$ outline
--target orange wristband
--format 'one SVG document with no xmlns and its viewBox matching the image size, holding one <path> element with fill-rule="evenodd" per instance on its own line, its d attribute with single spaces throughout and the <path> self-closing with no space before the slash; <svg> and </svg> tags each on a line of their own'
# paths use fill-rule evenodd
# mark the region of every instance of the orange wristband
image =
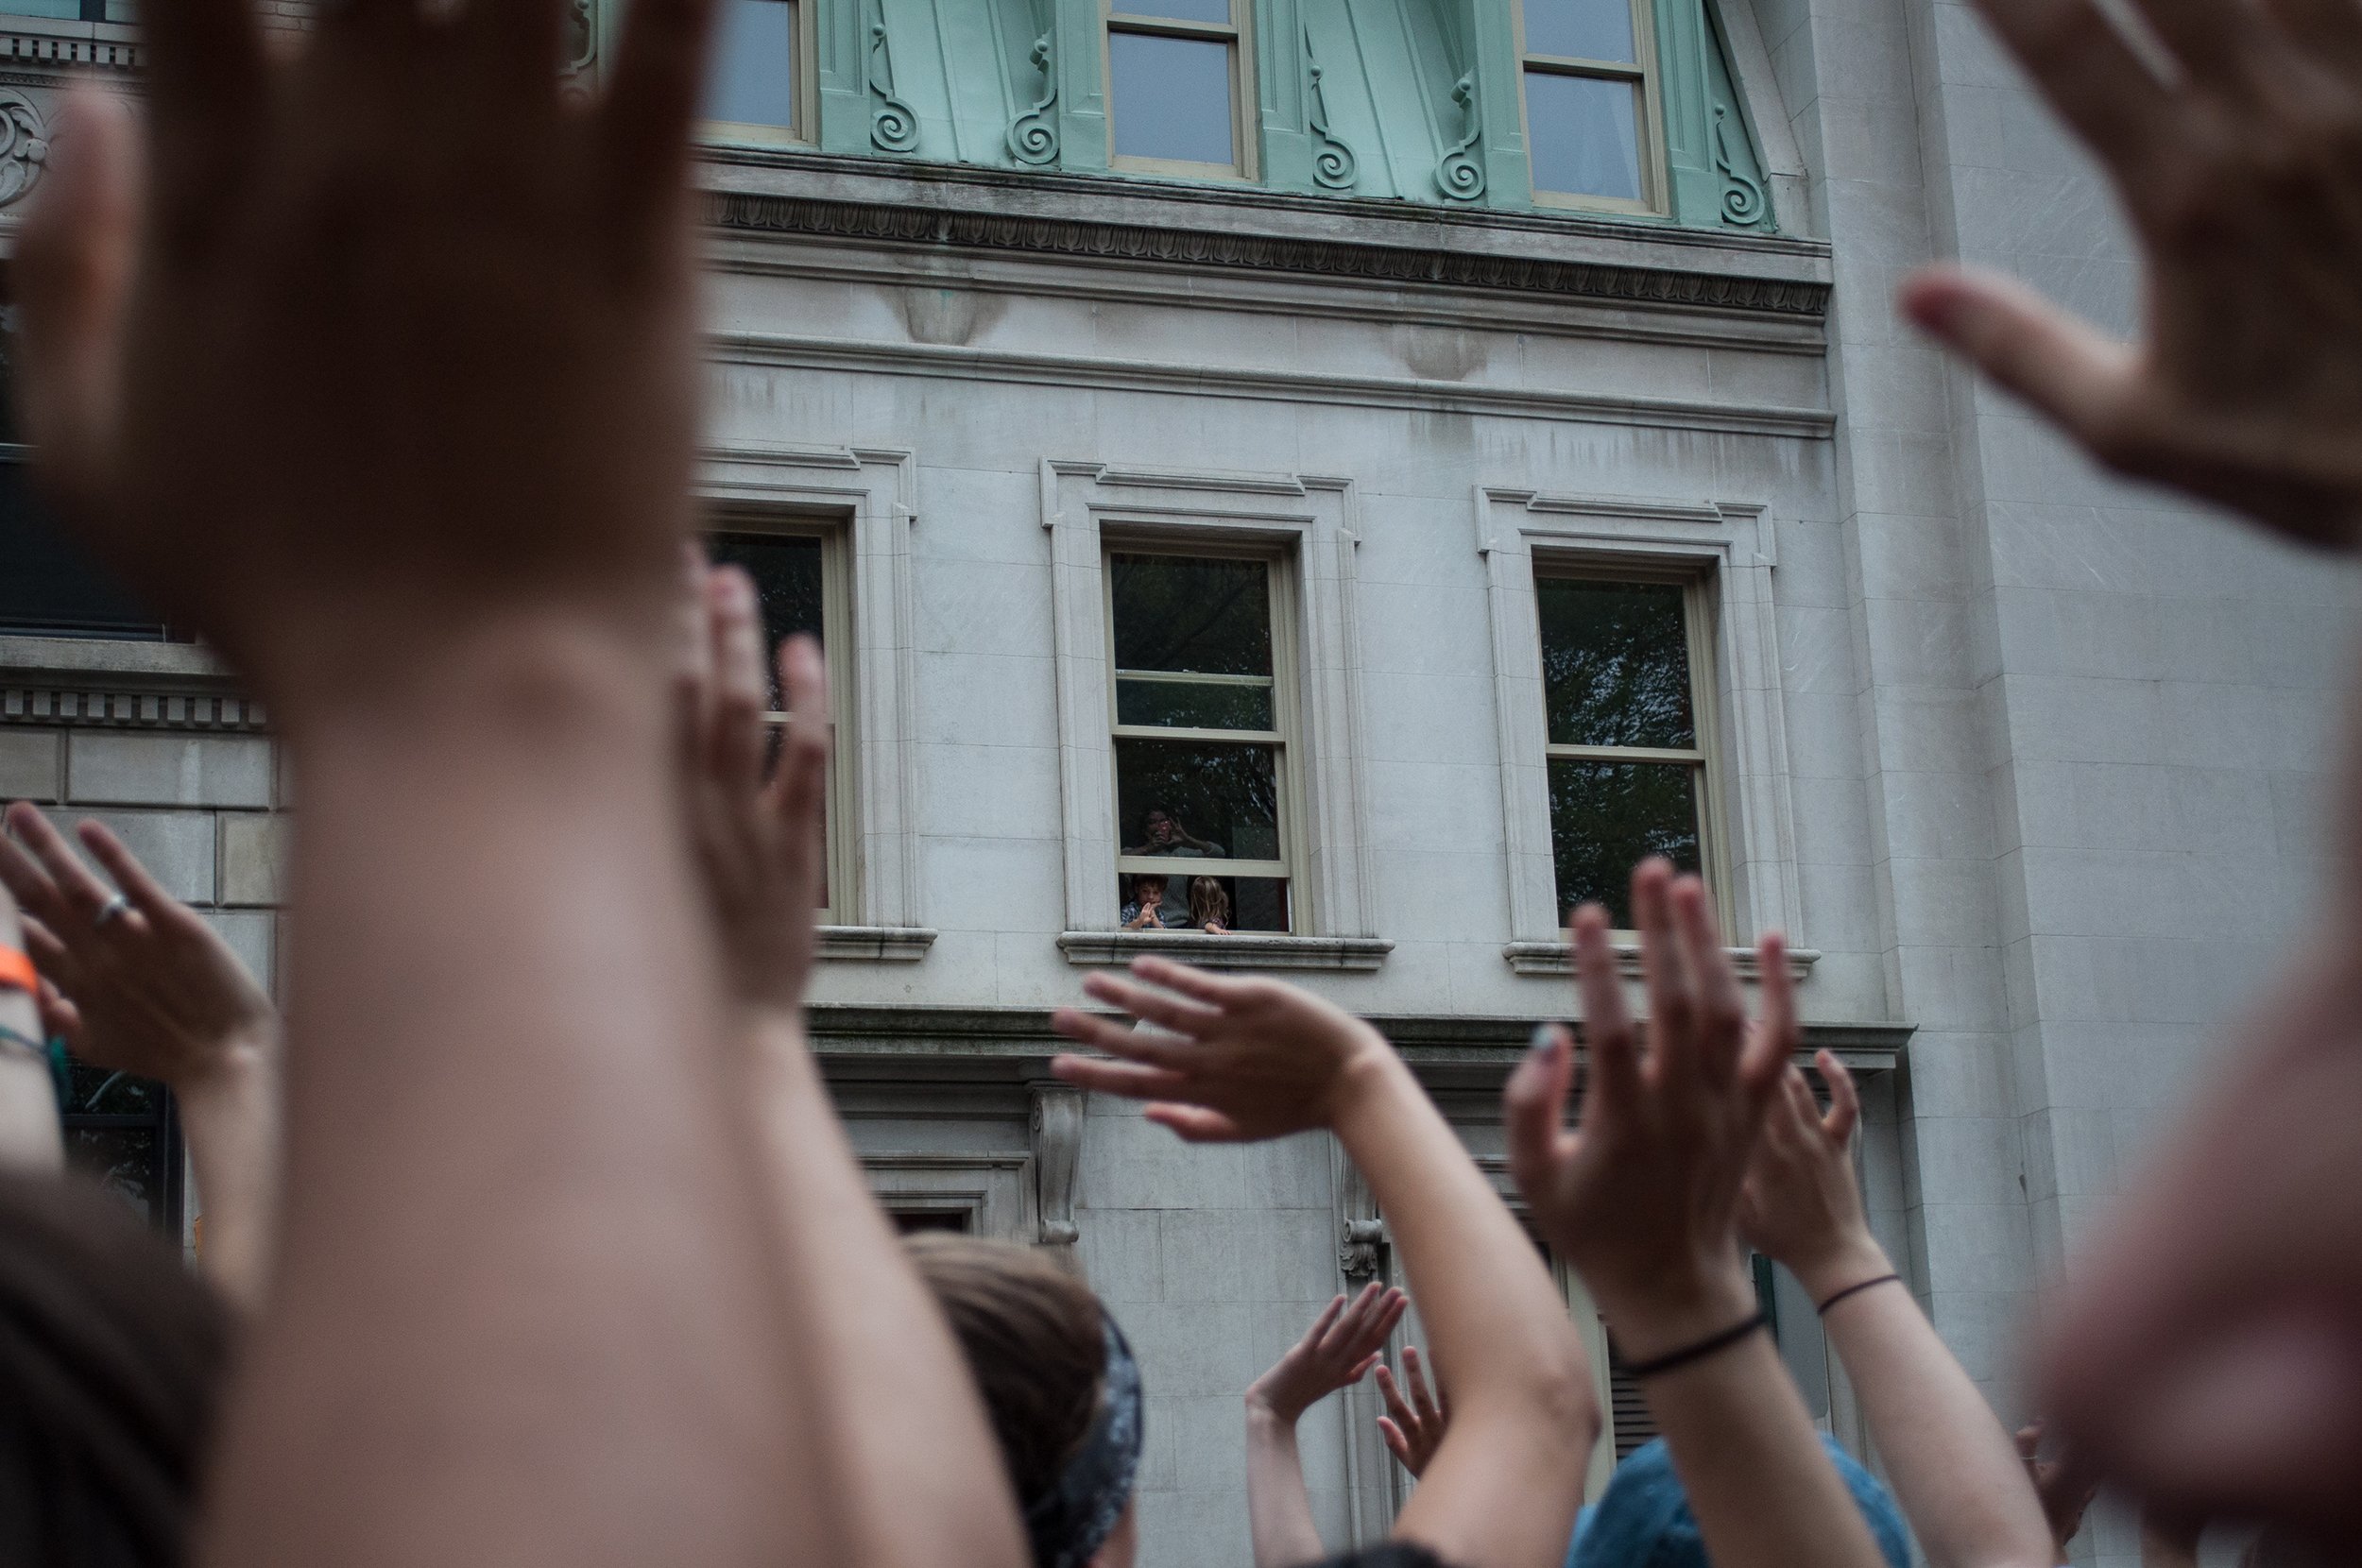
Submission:
<svg viewBox="0 0 2362 1568">
<path fill-rule="evenodd" d="M 39 982 L 36 971 L 28 956 L 20 949 L 0 946 L 0 990 L 15 989 L 37 994 Z"/>
</svg>

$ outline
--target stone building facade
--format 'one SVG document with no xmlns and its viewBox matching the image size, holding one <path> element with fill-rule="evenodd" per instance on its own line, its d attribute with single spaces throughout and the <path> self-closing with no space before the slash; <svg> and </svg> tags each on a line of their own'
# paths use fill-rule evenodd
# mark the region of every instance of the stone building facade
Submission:
<svg viewBox="0 0 2362 1568">
<path fill-rule="evenodd" d="M 1789 931 L 1813 1047 L 1837 1048 L 1867 1085 L 1866 1179 L 1878 1221 L 1936 1323 L 2010 1415 L 2013 1329 L 2235 1006 L 2275 963 L 2310 891 L 2351 588 L 2344 576 L 2097 474 L 2018 409 L 1950 372 L 1893 317 L 1892 284 L 1939 255 L 2002 265 L 2107 323 L 2129 325 L 2139 280 L 2104 187 L 1958 0 L 731 0 L 711 109 L 707 490 L 719 549 L 757 572 L 773 622 L 821 631 L 840 690 L 830 898 L 813 1027 L 864 1160 L 899 1216 L 1069 1249 L 1138 1346 L 1152 1395 L 1141 1514 L 1148 1568 L 1246 1561 L 1239 1393 L 1336 1289 L 1394 1270 L 1381 1214 L 1326 1139 L 1202 1150 L 1047 1080 L 1048 1016 L 1089 969 L 1151 950 L 1294 978 L 1382 1022 L 1498 1178 L 1497 1088 L 1537 1021 L 1571 1014 L 1559 910 L 1648 846 L 1703 864 L 1732 928 Z M 263 713 L 201 649 L 150 623 L 44 533 L 11 447 L 1 447 L 0 795 L 103 818 L 267 975 L 277 963 L 287 794 Z M 0 232 L 40 171 L 55 92 L 70 68 L 137 79 L 139 43 L 118 0 L 14 0 L 0 21 Z M 1307 1418 L 1307 1468 L 1332 1543 L 1379 1534 L 1401 1494 L 1358 1393 Z M 92 1079 L 77 1135 L 164 1219 L 183 1214 L 168 1110 L 139 1087 Z M 1858 1419 L 1793 1287 L 1766 1273 L 1786 1353 L 1831 1429 L 1858 1445 Z M 1203 881 L 1229 904 L 1224 935 L 1132 916 L 1153 877 L 1180 910 Z M 573 70 L 595 76 L 617 18 L 582 0 Z M 2104 1520 L 2082 1554 L 2130 1563 L 2130 1535 Z M 1618 1445 L 1645 1432 L 1643 1412 L 1615 1385 Z"/>
</svg>

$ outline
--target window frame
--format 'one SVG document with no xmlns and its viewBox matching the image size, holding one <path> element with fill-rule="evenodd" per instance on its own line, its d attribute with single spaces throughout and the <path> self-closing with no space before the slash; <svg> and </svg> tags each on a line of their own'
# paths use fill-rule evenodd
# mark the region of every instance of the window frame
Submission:
<svg viewBox="0 0 2362 1568">
<path fill-rule="evenodd" d="M 1667 167 L 1660 70 L 1657 59 L 1652 0 L 1627 0 L 1632 13 L 1635 60 L 1629 63 L 1531 53 L 1526 49 L 1525 0 L 1518 0 L 1515 9 L 1515 40 L 1521 133 L 1527 150 L 1529 195 L 1537 207 L 1662 216 L 1669 213 L 1670 183 Z M 1640 200 L 1543 190 L 1533 179 L 1533 139 L 1526 90 L 1529 70 L 1549 75 L 1621 81 L 1638 87 L 1636 145 L 1641 193 Z"/>
<path fill-rule="evenodd" d="M 1674 586 L 1683 591 L 1683 620 L 1695 744 L 1689 748 L 1617 747 L 1560 743 L 1549 739 L 1547 679 L 1544 693 L 1542 751 L 1546 779 L 1549 764 L 1565 761 L 1688 766 L 1695 781 L 1699 842 L 1699 869 L 1717 916 L 1726 929 L 1733 929 L 1733 908 L 1724 857 L 1720 779 L 1718 627 L 1712 578 L 1698 571 L 1595 556 L 1579 559 L 1537 553 L 1532 569 L 1537 656 L 1547 662 L 1539 612 L 1542 585 L 1555 580 Z M 1556 823 L 1549 825 L 1553 872 L 1556 864 Z M 1630 929 L 1617 928 L 1614 936 L 1634 937 Z"/>
<path fill-rule="evenodd" d="M 1285 931 L 1244 935 L 1301 935 L 1308 929 L 1299 823 L 1303 816 L 1294 738 L 1301 733 L 1295 652 L 1293 552 L 1282 545 L 1103 530 L 1101 547 L 1103 653 L 1105 670 L 1110 801 L 1114 814 L 1117 880 L 1142 874 L 1173 877 L 1173 859 L 1123 855 L 1124 827 L 1119 744 L 1127 740 L 1267 746 L 1273 750 L 1280 860 L 1186 860 L 1188 865 L 1222 864 L 1231 877 L 1283 881 L 1289 918 Z M 1119 684 L 1123 675 L 1115 662 L 1113 562 L 1118 554 L 1255 561 L 1264 565 L 1273 657 L 1273 730 L 1267 731 L 1181 729 L 1122 724 L 1118 717 Z M 1207 683 L 1228 684 L 1224 677 L 1211 677 Z"/>
<path fill-rule="evenodd" d="M 1109 166 L 1112 170 L 1246 183 L 1258 179 L 1258 113 L 1255 112 L 1254 0 L 1228 0 L 1231 20 L 1227 25 L 1138 14 L 1120 9 L 1120 0 L 1104 0 L 1100 30 L 1101 69 L 1107 127 Z M 1115 149 L 1120 107 L 1112 75 L 1112 38 L 1117 32 L 1227 43 L 1231 52 L 1231 115 L 1234 160 L 1228 164 L 1122 155 Z"/>
<path fill-rule="evenodd" d="M 830 750 L 825 787 L 828 902 L 819 908 L 815 918 L 822 927 L 858 925 L 860 907 L 858 827 L 854 820 L 852 764 L 859 746 L 853 693 L 853 609 L 851 548 L 842 519 L 720 500 L 709 503 L 699 539 L 723 534 L 817 539 L 821 549 L 821 598 L 823 667 L 830 696 Z M 766 710 L 762 718 L 767 728 L 783 728 L 791 715 L 783 710 Z"/>
<path fill-rule="evenodd" d="M 792 44 L 796 57 L 791 89 L 794 94 L 794 125 L 782 127 L 759 123 L 699 119 L 694 135 L 700 144 L 749 146 L 816 147 L 819 78 L 816 58 L 818 0 L 760 0 L 763 3 L 786 4 L 793 8 Z"/>
</svg>

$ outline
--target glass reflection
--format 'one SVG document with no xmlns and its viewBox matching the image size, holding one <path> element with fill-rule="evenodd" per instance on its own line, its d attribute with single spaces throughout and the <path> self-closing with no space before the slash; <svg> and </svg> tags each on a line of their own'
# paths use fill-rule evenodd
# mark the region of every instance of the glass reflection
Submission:
<svg viewBox="0 0 2362 1568">
<path fill-rule="evenodd" d="M 1696 746 L 1684 590 L 1680 585 L 1543 578 L 1536 585 L 1549 741 L 1554 744 L 1685 749 Z"/>
<path fill-rule="evenodd" d="M 1534 189 L 1541 192 L 1637 201 L 1642 198 L 1637 130 L 1638 89 L 1634 82 L 1529 70 L 1525 74 L 1531 158 Z"/>
<path fill-rule="evenodd" d="M 1224 42 L 1118 31 L 1108 37 L 1114 150 L 1121 157 L 1236 166 L 1230 44 Z"/>
<path fill-rule="evenodd" d="M 1628 63 L 1636 62 L 1631 0 L 1524 0 L 1524 45 L 1526 53 Z"/>
<path fill-rule="evenodd" d="M 1630 929 L 1629 879 L 1633 867 L 1649 856 L 1663 856 L 1683 871 L 1697 871 L 1701 862 L 1696 772 L 1689 763 L 1616 764 L 1553 759 L 1549 765 L 1552 834 L 1558 899 L 1563 913 L 1586 901 L 1605 905 L 1617 929 Z"/>
<path fill-rule="evenodd" d="M 787 0 L 722 0 L 702 116 L 709 121 L 792 129 L 796 123 L 796 44 L 795 6 Z"/>
<path fill-rule="evenodd" d="M 1276 764 L 1273 747 L 1120 739 L 1115 742 L 1123 854 L 1130 856 L 1279 860 Z"/>
</svg>

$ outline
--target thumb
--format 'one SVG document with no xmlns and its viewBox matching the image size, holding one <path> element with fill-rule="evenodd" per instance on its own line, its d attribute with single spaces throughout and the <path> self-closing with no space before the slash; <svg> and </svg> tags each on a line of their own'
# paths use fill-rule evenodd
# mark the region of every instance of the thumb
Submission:
<svg viewBox="0 0 2362 1568">
<path fill-rule="evenodd" d="M 1572 1063 L 1568 1031 L 1562 1026 L 1552 1025 L 1540 1031 L 1532 1049 L 1511 1076 L 1504 1089 L 1503 1119 L 1512 1175 L 1530 1199 L 1548 1185 L 1563 1137 L 1565 1102 L 1571 1083 Z"/>
<path fill-rule="evenodd" d="M 20 415 L 46 481 L 71 509 L 92 505 L 98 496 L 115 416 L 119 349 L 140 226 L 142 154 L 129 106 L 122 96 L 78 82 L 64 94 L 44 178 L 35 191 L 20 231 L 16 266 L 22 345 L 16 385 Z"/>
<path fill-rule="evenodd" d="M 2024 284 L 1996 275 L 1950 267 L 1930 267 L 1905 281 L 1897 300 L 1902 311 L 1915 324 L 1977 367 L 2006 390 L 2034 406 L 2103 461 L 2116 461 L 2123 440 L 2123 424 L 2135 374 L 2136 350 L 2060 310 Z"/>
</svg>

